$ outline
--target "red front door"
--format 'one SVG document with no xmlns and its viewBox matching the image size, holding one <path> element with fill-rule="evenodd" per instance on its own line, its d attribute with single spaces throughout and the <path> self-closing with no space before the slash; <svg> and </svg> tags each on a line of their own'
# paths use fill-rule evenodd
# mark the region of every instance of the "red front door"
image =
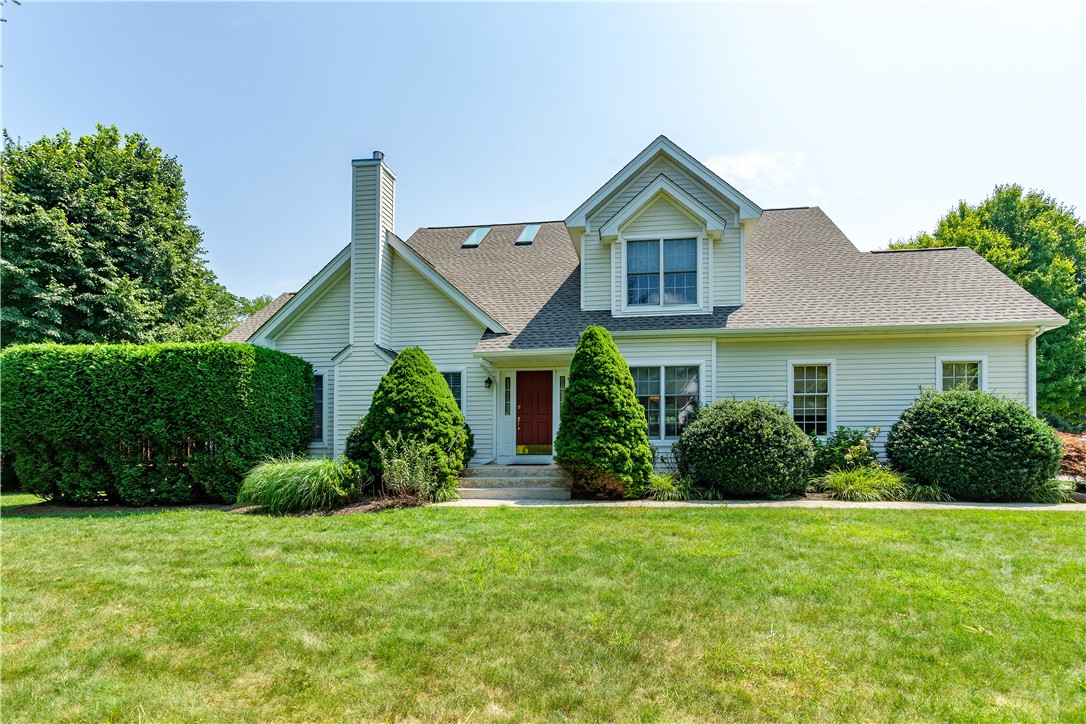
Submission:
<svg viewBox="0 0 1086 724">
<path fill-rule="evenodd" d="M 552 396 L 553 375 L 551 371 L 517 371 L 516 386 L 516 454 L 521 455 L 552 455 L 553 431 Z"/>
</svg>

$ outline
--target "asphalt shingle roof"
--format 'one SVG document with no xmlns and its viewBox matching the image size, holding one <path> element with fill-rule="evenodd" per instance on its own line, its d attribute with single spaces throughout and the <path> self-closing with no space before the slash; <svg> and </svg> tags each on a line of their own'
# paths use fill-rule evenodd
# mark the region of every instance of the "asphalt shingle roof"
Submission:
<svg viewBox="0 0 1086 724">
<path fill-rule="evenodd" d="M 477 227 L 421 228 L 406 241 L 428 264 L 509 330 L 509 334 L 484 333 L 478 350 L 572 348 L 586 325 L 599 324 L 611 330 L 775 329 L 909 325 L 965 325 L 988 322 L 1041 321 L 1062 322 L 1063 318 L 967 248 L 889 252 L 860 252 L 818 207 L 766 210 L 748 240 L 745 256 L 746 288 L 744 305 L 715 308 L 712 314 L 614 318 L 609 311 L 581 311 L 579 261 L 563 222 L 545 222 L 531 245 L 516 246 L 514 242 L 526 224 L 495 225 L 477 248 L 462 249 L 463 240 Z"/>
<path fill-rule="evenodd" d="M 280 295 L 248 318 L 243 321 L 224 337 L 222 341 L 231 342 L 245 342 L 269 319 L 295 295 L 292 291 Z"/>
</svg>

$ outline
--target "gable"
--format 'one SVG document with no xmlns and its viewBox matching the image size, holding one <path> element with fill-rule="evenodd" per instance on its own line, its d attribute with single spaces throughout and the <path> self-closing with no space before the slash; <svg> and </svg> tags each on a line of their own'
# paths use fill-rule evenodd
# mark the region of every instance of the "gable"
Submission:
<svg viewBox="0 0 1086 724">
<path fill-rule="evenodd" d="M 571 231 L 580 230 L 590 233 L 613 216 L 656 178 L 662 174 L 722 218 L 735 217 L 735 223 L 741 220 L 760 216 L 762 210 L 746 197 L 664 136 L 660 136 L 588 199 L 565 220 Z"/>
<path fill-rule="evenodd" d="M 704 232 L 704 224 L 690 215 L 688 211 L 680 207 L 678 203 L 663 195 L 659 195 L 641 208 L 619 227 L 624 236 L 631 237 L 682 234 L 698 235 Z"/>
<path fill-rule="evenodd" d="M 322 362 L 328 362 L 348 344 L 349 333 L 350 289 L 350 278 L 346 268 L 338 277 L 330 280 L 323 294 L 292 316 L 289 323 L 278 329 L 272 338 L 276 349 L 302 357 L 316 365 Z"/>
</svg>

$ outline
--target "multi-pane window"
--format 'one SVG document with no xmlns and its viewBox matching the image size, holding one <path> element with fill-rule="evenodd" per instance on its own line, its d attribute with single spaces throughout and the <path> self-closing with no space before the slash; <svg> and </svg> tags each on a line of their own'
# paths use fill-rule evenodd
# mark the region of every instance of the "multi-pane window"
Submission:
<svg viewBox="0 0 1086 724">
<path fill-rule="evenodd" d="M 463 411 L 462 396 L 462 376 L 460 372 L 442 372 L 441 374 L 448 385 L 459 408 Z"/>
<path fill-rule="evenodd" d="M 828 431 L 830 386 L 828 365 L 794 365 L 793 370 L 792 410 L 794 422 L 807 434 L 826 435 Z"/>
<path fill-rule="evenodd" d="M 508 416 L 511 412 L 512 392 L 511 387 L 512 377 L 507 375 L 504 379 L 504 414 Z"/>
<path fill-rule="evenodd" d="M 649 306 L 697 304 L 697 239 L 686 239 L 669 239 L 627 242 L 627 304 L 631 306 Z"/>
<path fill-rule="evenodd" d="M 314 402 L 312 422 L 311 442 L 323 442 L 324 404 L 324 375 L 317 373 L 314 377 Z"/>
<path fill-rule="evenodd" d="M 942 391 L 955 389 L 959 387 L 974 391 L 980 389 L 980 362 L 974 361 L 959 361 L 955 362 L 942 362 Z"/>
<path fill-rule="evenodd" d="M 654 366 L 650 367 L 631 367 L 631 373 L 634 380 L 637 399 L 644 409 L 649 437 L 653 439 L 674 439 L 678 437 L 684 425 L 697 408 L 699 397 L 699 368 L 695 366 Z"/>
</svg>

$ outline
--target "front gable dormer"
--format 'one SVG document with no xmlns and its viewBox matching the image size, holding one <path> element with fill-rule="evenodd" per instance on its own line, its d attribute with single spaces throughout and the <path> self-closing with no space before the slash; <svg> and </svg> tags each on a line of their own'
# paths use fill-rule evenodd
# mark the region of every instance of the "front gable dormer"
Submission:
<svg viewBox="0 0 1086 724">
<path fill-rule="evenodd" d="M 761 209 L 662 135 L 565 220 L 581 258 L 581 305 L 583 309 L 608 310 L 615 316 L 712 313 L 713 307 L 739 305 L 743 298 L 743 229 L 761 216 Z"/>
</svg>

